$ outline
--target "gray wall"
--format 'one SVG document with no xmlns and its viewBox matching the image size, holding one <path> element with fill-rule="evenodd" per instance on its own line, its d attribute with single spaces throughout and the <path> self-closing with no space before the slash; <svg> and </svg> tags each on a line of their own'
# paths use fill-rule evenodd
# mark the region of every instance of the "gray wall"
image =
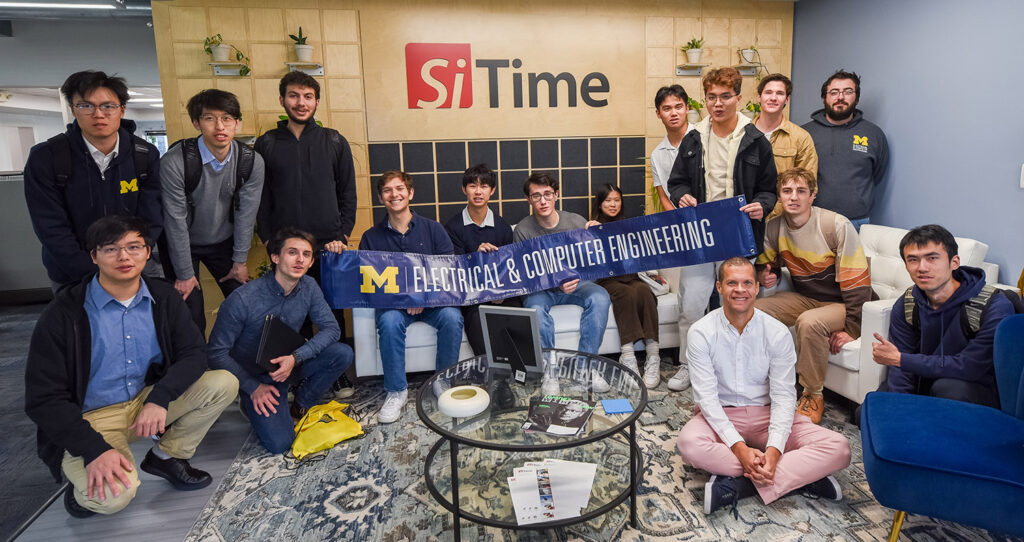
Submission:
<svg viewBox="0 0 1024 542">
<path fill-rule="evenodd" d="M 77 20 L 13 20 L 13 38 L 0 38 L 0 87 L 59 87 L 69 74 L 85 69 L 97 69 L 110 73 L 114 72 L 126 78 L 130 86 L 160 86 L 153 30 L 145 25 L 145 19 L 81 19 Z"/>
<path fill-rule="evenodd" d="M 839 67 L 857 72 L 862 78 L 862 95 L 859 108 L 886 132 L 891 152 L 890 167 L 871 216 L 874 223 L 906 228 L 928 223 L 940 223 L 957 235 L 981 240 L 991 246 L 987 260 L 1000 265 L 1000 282 L 1015 284 L 1024 264 L 1024 191 L 1019 186 L 1024 153 L 1024 125 L 1019 104 L 1024 82 L 1019 46 L 1014 46 L 1024 14 L 1024 4 L 1016 0 L 955 1 L 809 0 L 795 2 L 792 119 L 801 125 L 813 111 L 821 108 L 820 84 Z"/>
</svg>

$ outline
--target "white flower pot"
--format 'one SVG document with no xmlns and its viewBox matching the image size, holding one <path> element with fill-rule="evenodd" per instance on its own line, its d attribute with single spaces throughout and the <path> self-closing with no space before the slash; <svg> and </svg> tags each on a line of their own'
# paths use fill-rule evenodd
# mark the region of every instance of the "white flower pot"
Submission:
<svg viewBox="0 0 1024 542">
<path fill-rule="evenodd" d="M 694 109 L 690 109 L 687 114 L 687 121 L 692 124 L 698 123 L 701 119 L 701 115 L 699 110 Z"/>
<path fill-rule="evenodd" d="M 306 45 L 296 44 L 294 46 L 296 55 L 299 62 L 311 62 L 313 53 L 313 45 Z"/>
<path fill-rule="evenodd" d="M 226 44 L 219 44 L 211 47 L 212 55 L 214 62 L 228 62 L 229 60 L 231 50 L 231 46 Z"/>
<path fill-rule="evenodd" d="M 701 58 L 702 54 L 702 49 L 688 49 L 685 51 L 687 58 L 688 64 L 696 64 L 700 63 Z"/>
<path fill-rule="evenodd" d="M 757 54 L 755 49 L 741 49 L 740 54 L 742 61 L 747 64 L 751 64 L 755 62 L 756 54 Z"/>
</svg>

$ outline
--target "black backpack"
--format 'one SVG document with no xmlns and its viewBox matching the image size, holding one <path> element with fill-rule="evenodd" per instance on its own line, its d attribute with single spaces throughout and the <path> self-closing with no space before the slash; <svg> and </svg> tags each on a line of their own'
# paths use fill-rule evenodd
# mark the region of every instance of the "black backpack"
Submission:
<svg viewBox="0 0 1024 542">
<path fill-rule="evenodd" d="M 171 145 L 169 149 L 180 145 L 184 163 L 184 184 L 187 206 L 187 226 L 191 226 L 194 219 L 195 203 L 193 195 L 201 179 L 203 169 L 202 158 L 199 150 L 198 137 L 178 140 Z M 253 148 L 241 142 L 238 142 L 239 155 L 236 170 L 235 186 L 232 197 L 232 204 L 229 214 L 229 221 L 233 223 L 234 213 L 240 209 L 240 202 L 239 191 L 251 175 L 254 166 L 255 152 Z"/>
<path fill-rule="evenodd" d="M 1013 306 L 1015 313 L 1019 314 L 1024 313 L 1024 303 L 1017 292 L 1000 288 L 990 285 L 985 285 L 978 293 L 962 305 L 959 320 L 964 337 L 969 341 L 975 337 L 980 329 L 982 317 L 991 302 L 1000 294 L 1009 300 Z M 912 292 L 914 287 L 909 287 L 904 294 L 904 318 L 915 334 L 920 334 L 920 322 L 916 304 Z"/>
<path fill-rule="evenodd" d="M 70 142 L 66 133 L 60 133 L 48 139 L 47 142 L 50 146 L 55 176 L 55 183 L 58 189 L 63 191 L 66 187 L 72 171 Z M 133 162 L 135 169 L 135 175 L 140 185 L 145 184 L 148 178 L 150 148 L 148 143 L 143 139 L 133 134 L 132 141 Z"/>
</svg>

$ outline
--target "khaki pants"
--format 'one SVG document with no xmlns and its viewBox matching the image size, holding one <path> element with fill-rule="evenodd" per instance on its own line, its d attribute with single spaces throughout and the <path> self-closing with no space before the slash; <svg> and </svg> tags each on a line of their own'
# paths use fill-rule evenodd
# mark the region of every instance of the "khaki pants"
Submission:
<svg viewBox="0 0 1024 542">
<path fill-rule="evenodd" d="M 136 466 L 126 474 L 132 485 L 126 491 L 122 486 L 120 495 L 115 498 L 109 487 L 105 487 L 106 499 L 101 502 L 98 497 L 98 491 L 94 490 L 92 499 L 87 496 L 88 479 L 83 458 L 64 453 L 62 469 L 69 481 L 73 484 L 76 500 L 86 509 L 103 514 L 110 514 L 120 511 L 133 499 L 139 486 L 138 469 L 129 446 L 131 442 L 141 439 L 128 427 L 134 422 L 153 386 L 147 386 L 131 400 L 111 405 L 84 413 L 83 418 L 115 449 Z M 168 405 L 165 431 L 158 444 L 161 450 L 175 458 L 190 459 L 194 454 L 198 445 L 221 413 L 233 400 L 237 394 L 238 380 L 227 370 L 208 371 L 179 397 Z"/>
<path fill-rule="evenodd" d="M 796 326 L 797 371 L 800 383 L 806 392 L 820 394 L 823 388 L 829 353 L 829 337 L 833 331 L 841 331 L 845 329 L 846 310 L 844 303 L 823 302 L 792 292 L 780 292 L 768 297 L 757 299 L 754 306 L 775 318 L 787 326 Z"/>
</svg>

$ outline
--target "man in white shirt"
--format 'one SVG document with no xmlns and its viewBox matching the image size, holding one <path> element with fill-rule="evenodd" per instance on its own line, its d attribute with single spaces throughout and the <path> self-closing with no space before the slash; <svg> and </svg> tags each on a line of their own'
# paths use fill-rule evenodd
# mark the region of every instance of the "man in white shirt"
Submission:
<svg viewBox="0 0 1024 542">
<path fill-rule="evenodd" d="M 666 128 L 666 136 L 651 153 L 651 161 L 652 183 L 658 195 L 662 210 L 671 210 L 677 208 L 669 197 L 667 189 L 667 181 L 678 152 L 678 148 L 685 134 L 694 128 L 687 120 L 689 98 L 685 90 L 678 84 L 662 87 L 657 92 L 655 97 L 656 115 Z"/>
<path fill-rule="evenodd" d="M 759 289 L 753 265 L 747 260 L 738 257 L 724 261 L 719 268 L 716 286 L 722 301 L 722 307 L 711 312 L 692 325 L 688 332 L 686 353 L 696 408 L 695 414 L 680 432 L 677 445 L 684 462 L 713 473 L 705 488 L 704 512 L 708 514 L 726 504 L 732 504 L 734 513 L 737 499 L 758 493 L 766 505 L 796 490 L 819 497 L 839 501 L 843 494 L 832 473 L 850 465 L 850 447 L 844 436 L 816 425 L 805 415 L 796 415 L 795 367 L 796 357 L 792 336 L 784 325 L 753 306 Z"/>
</svg>

